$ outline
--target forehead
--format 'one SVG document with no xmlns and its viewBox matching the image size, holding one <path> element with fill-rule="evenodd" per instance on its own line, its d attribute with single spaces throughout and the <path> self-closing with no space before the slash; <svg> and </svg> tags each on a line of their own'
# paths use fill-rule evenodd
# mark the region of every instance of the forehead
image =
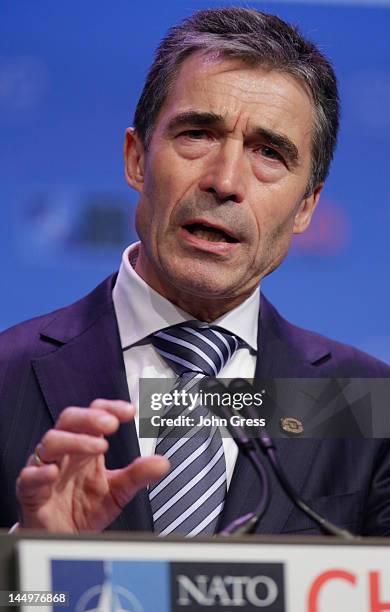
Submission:
<svg viewBox="0 0 390 612">
<path fill-rule="evenodd" d="M 155 129 L 163 128 L 175 115 L 191 110 L 209 111 L 222 115 L 225 119 L 227 129 L 236 130 L 244 133 L 256 127 L 263 127 L 279 131 L 294 139 L 300 147 L 310 143 L 313 125 L 313 106 L 309 93 L 301 82 L 291 75 L 260 66 L 251 67 L 239 60 L 217 59 L 195 53 L 184 61 L 160 112 Z"/>
</svg>

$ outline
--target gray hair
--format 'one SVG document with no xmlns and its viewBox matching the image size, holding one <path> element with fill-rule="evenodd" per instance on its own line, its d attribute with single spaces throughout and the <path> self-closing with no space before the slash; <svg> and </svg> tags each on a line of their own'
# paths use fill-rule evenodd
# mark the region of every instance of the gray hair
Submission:
<svg viewBox="0 0 390 612">
<path fill-rule="evenodd" d="M 176 79 L 179 69 L 186 58 L 195 53 L 230 59 L 238 59 L 250 66 L 262 66 L 292 75 L 305 85 L 311 96 L 315 113 L 312 140 L 312 161 L 311 174 L 307 188 L 307 196 L 326 179 L 336 144 L 339 121 L 339 105 L 336 76 L 330 63 L 314 44 L 304 39 L 297 29 L 275 16 L 252 9 L 234 7 L 198 11 L 178 25 L 171 28 L 157 49 L 154 62 L 150 69 L 135 112 L 134 125 L 147 151 L 158 115 Z"/>
</svg>

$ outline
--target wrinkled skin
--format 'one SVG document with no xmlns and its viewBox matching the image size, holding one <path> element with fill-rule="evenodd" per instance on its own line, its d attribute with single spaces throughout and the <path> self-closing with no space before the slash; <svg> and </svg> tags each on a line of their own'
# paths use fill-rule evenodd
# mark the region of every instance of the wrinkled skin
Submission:
<svg viewBox="0 0 390 612">
<path fill-rule="evenodd" d="M 322 184 L 306 196 L 311 166 L 311 144 L 313 125 L 313 110 L 311 100 L 303 85 L 291 76 L 260 68 L 249 68 L 238 61 L 226 60 L 217 61 L 195 54 L 184 62 L 174 86 L 160 112 L 149 148 L 145 150 L 137 134 L 129 128 L 125 148 L 127 181 L 139 192 L 136 225 L 141 244 L 136 270 L 152 286 L 163 295 L 199 319 L 212 320 L 239 304 L 254 291 L 260 279 L 277 267 L 286 255 L 293 233 L 301 233 L 307 228 L 320 195 Z M 221 239 L 221 234 L 199 229 L 191 234 L 183 227 L 195 220 L 222 229 L 234 235 L 234 243 Z M 267 136 L 271 131 L 289 143 L 290 147 L 276 146 Z M 199 113 L 212 113 L 217 119 L 199 120 Z M 197 116 L 183 120 L 183 115 L 196 112 Z"/>
</svg>

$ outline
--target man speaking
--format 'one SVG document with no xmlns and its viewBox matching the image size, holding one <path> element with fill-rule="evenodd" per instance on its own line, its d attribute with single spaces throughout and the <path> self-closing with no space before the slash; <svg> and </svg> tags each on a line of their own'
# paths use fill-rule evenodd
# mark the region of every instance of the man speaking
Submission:
<svg viewBox="0 0 390 612">
<path fill-rule="evenodd" d="M 9 527 L 19 520 L 19 526 L 71 533 L 109 529 L 153 530 L 157 533 L 212 534 L 239 516 L 254 509 L 259 494 L 255 475 L 247 459 L 237 451 L 232 440 L 222 440 L 218 428 L 211 429 L 208 436 L 177 439 L 160 436 L 158 442 L 138 437 L 138 383 L 140 378 L 177 378 L 179 388 L 187 376 L 326 378 L 331 377 L 389 377 L 390 367 L 358 351 L 287 323 L 259 292 L 259 281 L 281 263 L 288 250 L 292 235 L 305 232 L 316 208 L 334 151 L 338 127 L 338 99 L 335 75 L 327 59 L 295 29 L 276 17 L 246 8 L 225 8 L 198 12 L 171 30 L 160 44 L 136 110 L 133 129 L 126 130 L 125 167 L 127 183 L 139 193 L 135 224 L 141 241 L 125 250 L 119 272 L 74 305 L 4 331 L 0 339 L 1 445 L 1 526 Z M 355 533 L 378 535 L 390 534 L 390 449 L 387 441 L 350 439 L 316 440 L 277 440 L 278 453 L 295 487 L 319 512 Z M 316 528 L 296 511 L 275 483 L 271 504 L 257 530 L 261 533 L 314 533 Z"/>
</svg>

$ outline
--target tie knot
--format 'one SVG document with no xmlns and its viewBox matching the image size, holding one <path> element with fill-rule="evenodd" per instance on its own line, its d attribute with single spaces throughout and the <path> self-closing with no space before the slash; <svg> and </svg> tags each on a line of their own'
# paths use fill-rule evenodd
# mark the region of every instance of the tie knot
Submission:
<svg viewBox="0 0 390 612">
<path fill-rule="evenodd" d="M 221 328 L 195 321 L 169 327 L 157 332 L 152 335 L 152 343 L 160 355 L 166 360 L 176 373 L 180 375 L 186 372 L 196 372 L 210 376 L 216 376 L 237 350 L 239 343 L 237 337 Z"/>
</svg>

